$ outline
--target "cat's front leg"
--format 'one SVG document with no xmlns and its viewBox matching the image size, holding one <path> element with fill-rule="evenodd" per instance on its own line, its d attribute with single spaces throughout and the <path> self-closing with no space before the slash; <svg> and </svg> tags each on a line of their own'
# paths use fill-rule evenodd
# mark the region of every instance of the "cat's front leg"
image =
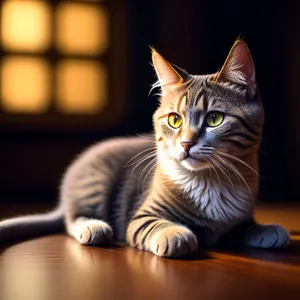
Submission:
<svg viewBox="0 0 300 300">
<path fill-rule="evenodd" d="M 192 231 L 187 228 L 183 226 L 174 224 L 160 230 L 153 235 L 150 241 L 150 249 L 154 254 L 165 257 L 180 257 L 188 255 L 196 252 L 198 248 L 198 242 L 196 237 Z"/>
<path fill-rule="evenodd" d="M 290 238 L 289 232 L 285 228 L 280 225 L 276 224 L 270 224 L 266 225 L 258 224 L 254 224 L 245 232 L 244 241 L 245 245 L 252 247 L 259 248 L 271 249 L 282 248 L 286 247 L 289 244 Z"/>
<path fill-rule="evenodd" d="M 290 238 L 289 232 L 285 228 L 280 225 L 276 224 L 257 224 L 253 219 L 246 222 L 242 223 L 238 225 L 220 239 L 220 243 L 228 246 L 241 245 L 245 245 L 251 247 L 257 248 L 272 249 L 284 248 L 289 244 Z"/>
<path fill-rule="evenodd" d="M 153 216 L 145 216 L 137 215 L 130 223 L 127 232 L 127 240 L 129 244 L 142 250 L 150 251 L 159 256 L 173 258 L 186 256 L 196 252 L 198 248 L 198 243 L 197 238 L 193 232 L 185 226 L 176 224 L 164 219 Z"/>
</svg>

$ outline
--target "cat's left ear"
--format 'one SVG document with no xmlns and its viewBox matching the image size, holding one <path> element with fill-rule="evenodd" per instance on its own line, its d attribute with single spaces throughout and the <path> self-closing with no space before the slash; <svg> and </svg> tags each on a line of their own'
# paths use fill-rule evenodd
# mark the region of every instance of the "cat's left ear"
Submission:
<svg viewBox="0 0 300 300">
<path fill-rule="evenodd" d="M 156 74 L 158 78 L 158 82 L 155 86 L 160 86 L 162 90 L 162 93 L 165 94 L 167 90 L 170 90 L 182 83 L 187 79 L 188 75 L 188 73 L 178 67 L 172 65 L 165 59 L 153 48 L 152 49 L 152 61 Z"/>
<path fill-rule="evenodd" d="M 257 87 L 255 71 L 255 66 L 249 49 L 246 43 L 241 40 L 237 40 L 232 47 L 221 70 L 217 73 L 216 80 L 225 80 L 233 82 L 238 84 L 247 85 L 248 95 L 251 99 L 256 93 Z"/>
</svg>

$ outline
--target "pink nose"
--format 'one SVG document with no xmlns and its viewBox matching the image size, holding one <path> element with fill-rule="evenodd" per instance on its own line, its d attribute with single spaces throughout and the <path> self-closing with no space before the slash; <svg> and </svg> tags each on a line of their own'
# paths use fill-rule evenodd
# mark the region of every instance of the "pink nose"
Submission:
<svg viewBox="0 0 300 300">
<path fill-rule="evenodd" d="M 181 142 L 181 144 L 185 151 L 189 152 L 190 148 L 197 143 L 193 142 L 194 141 L 183 141 L 185 142 Z"/>
</svg>

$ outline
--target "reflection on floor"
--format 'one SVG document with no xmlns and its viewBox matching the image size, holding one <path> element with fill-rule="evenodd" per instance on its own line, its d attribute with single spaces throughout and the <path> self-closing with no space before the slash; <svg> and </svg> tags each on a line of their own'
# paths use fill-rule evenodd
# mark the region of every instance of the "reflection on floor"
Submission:
<svg viewBox="0 0 300 300">
<path fill-rule="evenodd" d="M 263 206 L 258 208 L 256 215 L 259 222 L 279 222 L 288 228 L 292 234 L 292 241 L 289 248 L 279 251 L 268 251 L 253 249 L 207 251 L 187 260 L 177 259 L 164 259 L 145 252 L 122 246 L 109 248 L 87 247 L 79 245 L 76 241 L 63 234 L 48 236 L 7 246 L 0 246 L 0 299 L 6 300 L 47 299 L 153 299 L 222 299 L 299 299 L 300 291 L 300 207 L 287 205 L 285 206 Z M 17 209 L 0 208 L 1 216 L 30 211 L 28 207 Z"/>
</svg>

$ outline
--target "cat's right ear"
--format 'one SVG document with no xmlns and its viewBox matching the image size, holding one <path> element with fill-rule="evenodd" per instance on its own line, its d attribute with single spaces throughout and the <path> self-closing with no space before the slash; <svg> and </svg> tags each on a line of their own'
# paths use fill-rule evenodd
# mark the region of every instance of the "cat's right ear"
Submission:
<svg viewBox="0 0 300 300">
<path fill-rule="evenodd" d="M 151 48 L 152 54 L 152 63 L 156 73 L 158 79 L 157 83 L 154 84 L 153 88 L 158 87 L 160 87 L 163 95 L 169 90 L 171 90 L 178 85 L 184 82 L 184 76 L 185 71 L 173 66 L 165 59 L 153 48 Z M 179 73 L 183 73 L 182 75 Z"/>
</svg>

